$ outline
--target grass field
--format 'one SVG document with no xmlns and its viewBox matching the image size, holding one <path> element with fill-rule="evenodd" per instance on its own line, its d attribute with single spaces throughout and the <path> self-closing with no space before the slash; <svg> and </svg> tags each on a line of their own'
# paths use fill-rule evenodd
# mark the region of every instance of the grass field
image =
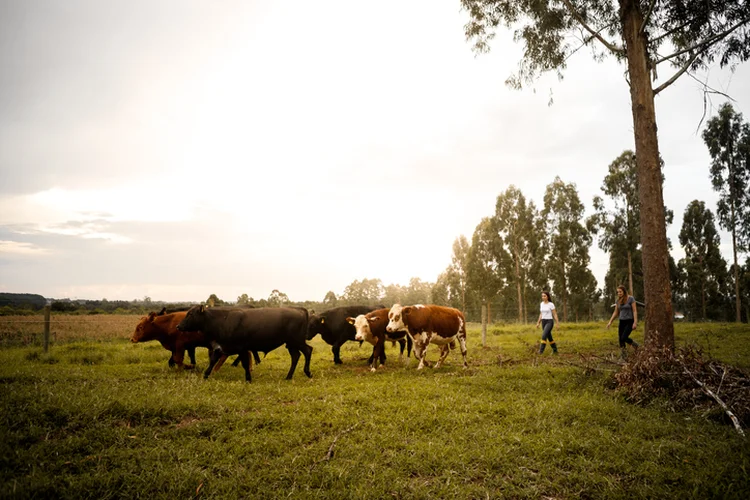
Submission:
<svg viewBox="0 0 750 500">
<path fill-rule="evenodd" d="M 483 348 L 478 324 L 469 329 L 469 369 L 462 369 L 458 350 L 451 353 L 442 369 L 417 371 L 414 359 L 400 363 L 396 348 L 387 347 L 387 365 L 370 374 L 365 361 L 372 349 L 351 342 L 342 349 L 343 366 L 334 366 L 330 348 L 318 338 L 313 340 L 312 380 L 305 377 L 299 365 L 293 381 L 284 380 L 290 359 L 284 348 L 271 352 L 254 371 L 252 384 L 245 383 L 242 370 L 227 365 L 205 382 L 198 371 L 168 369 L 168 353 L 156 342 L 132 345 L 127 340 L 139 318 L 132 316 L 53 317 L 52 331 L 58 333 L 49 353 L 43 355 L 34 335 L 42 329 L 39 323 L 0 323 L 0 418 L 0 497 L 12 498 L 570 498 L 750 498 L 750 443 L 714 413 L 676 412 L 663 400 L 639 407 L 628 402 L 613 386 L 615 363 L 604 361 L 596 373 L 580 368 L 583 357 L 617 360 L 616 329 L 605 330 L 602 323 L 565 324 L 555 332 L 561 355 L 534 355 L 540 332 L 529 326 L 492 326 Z M 747 325 L 678 324 L 677 344 L 700 344 L 705 354 L 750 370 L 750 330 Z M 206 350 L 198 350 L 198 369 L 207 366 Z M 432 347 L 427 359 L 437 360 L 437 351 Z M 633 335 L 642 341 L 642 330 Z"/>
</svg>

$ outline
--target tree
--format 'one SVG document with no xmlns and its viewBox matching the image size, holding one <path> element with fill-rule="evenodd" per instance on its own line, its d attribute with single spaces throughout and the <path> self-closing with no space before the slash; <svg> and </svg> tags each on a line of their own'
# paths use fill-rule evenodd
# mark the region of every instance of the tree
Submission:
<svg viewBox="0 0 750 500">
<path fill-rule="evenodd" d="M 537 211 L 533 202 L 526 203 L 525 197 L 516 187 L 511 185 L 506 191 L 497 197 L 494 219 L 495 226 L 503 242 L 511 262 L 511 275 L 515 284 L 517 296 L 519 322 L 524 323 L 526 316 L 524 309 L 524 293 L 529 267 L 533 265 L 532 258 L 537 252 L 539 248 L 538 232 L 536 227 Z"/>
<path fill-rule="evenodd" d="M 460 0 L 471 17 L 465 29 L 467 38 L 475 41 L 475 49 L 480 52 L 489 50 L 489 43 L 499 25 L 516 26 L 515 39 L 525 44 L 524 54 L 517 74 L 508 79 L 508 85 L 519 88 L 546 71 L 555 71 L 560 75 L 569 57 L 581 47 L 571 43 L 574 38 L 591 47 L 595 59 L 610 54 L 627 64 L 627 79 L 629 84 L 638 174 L 645 290 L 645 300 L 649 307 L 645 336 L 648 345 L 674 347 L 674 335 L 666 231 L 654 97 L 676 81 L 681 75 L 706 66 L 717 60 L 722 67 L 750 58 L 750 0 L 723 0 L 701 1 L 670 0 Z M 651 76 L 657 79 L 657 69 L 665 64 L 674 68 L 673 74 L 656 88 L 652 87 Z M 673 51 L 665 56 L 659 50 L 664 47 Z"/>
<path fill-rule="evenodd" d="M 715 227 L 713 214 L 707 209 L 702 201 L 694 200 L 687 207 L 684 214 L 682 227 L 679 236 L 679 240 L 685 251 L 685 257 L 680 263 L 686 274 L 687 288 L 687 305 L 694 318 L 698 316 L 697 312 L 700 311 L 700 317 L 705 321 L 707 317 L 707 303 L 711 302 L 715 307 L 720 300 L 721 293 L 726 277 L 726 263 L 720 253 L 720 239 Z M 696 295 L 694 290 L 700 290 L 700 294 Z"/>
<path fill-rule="evenodd" d="M 580 200 L 575 185 L 571 183 L 566 184 L 557 176 L 552 183 L 547 186 L 544 197 L 544 207 L 541 213 L 542 218 L 546 227 L 544 233 L 547 239 L 547 246 L 549 250 L 547 265 L 550 277 L 554 283 L 553 295 L 561 297 L 563 308 L 563 321 L 568 321 L 568 301 L 575 278 L 582 278 L 588 269 L 590 259 L 589 251 L 592 241 L 591 233 L 581 222 L 583 217 L 584 207 Z"/>
<path fill-rule="evenodd" d="M 271 307 L 282 307 L 290 302 L 289 297 L 284 293 L 274 288 L 268 298 L 268 305 Z"/>
<path fill-rule="evenodd" d="M 617 263 L 616 255 L 627 255 L 627 273 L 630 294 L 636 294 L 633 279 L 633 257 L 638 250 L 640 242 L 640 226 L 639 222 L 640 210 L 638 195 L 637 166 L 635 153 L 629 150 L 624 152 L 609 165 L 608 173 L 605 177 L 601 187 L 602 192 L 614 201 L 614 210 L 608 210 L 602 198 L 598 196 L 594 197 L 593 202 L 595 213 L 587 220 L 587 226 L 595 233 L 599 235 L 598 244 L 601 249 L 610 254 L 610 272 Z M 605 285 L 608 291 L 612 290 L 610 282 Z M 615 287 L 620 284 L 615 282 Z"/>
<path fill-rule="evenodd" d="M 211 294 L 206 301 L 206 305 L 210 307 L 220 306 L 225 304 L 224 300 L 219 299 L 216 294 Z"/>
<path fill-rule="evenodd" d="M 254 300 L 245 293 L 241 294 L 243 295 L 238 296 L 237 301 L 237 305 L 250 305 L 253 301 Z"/>
<path fill-rule="evenodd" d="M 465 236 L 461 235 L 454 241 L 452 249 L 453 252 L 451 264 L 447 270 L 448 274 L 447 278 L 448 282 L 453 288 L 452 292 L 460 297 L 461 311 L 465 313 L 466 306 L 467 270 L 471 247 Z"/>
<path fill-rule="evenodd" d="M 341 298 L 351 305 L 373 305 L 380 301 L 383 294 L 383 286 L 381 280 L 377 279 L 363 279 L 360 283 L 357 279 L 347 286 Z"/>
<path fill-rule="evenodd" d="M 734 263 L 733 270 L 735 294 L 735 322 L 741 322 L 741 302 L 738 257 L 738 251 L 745 252 L 750 248 L 750 125 L 743 121 L 742 114 L 736 113 L 730 104 L 725 104 L 719 110 L 718 116 L 709 120 L 702 136 L 709 150 L 712 161 L 710 172 L 713 187 L 720 195 L 717 208 L 717 213 L 720 226 L 731 232 Z"/>
<path fill-rule="evenodd" d="M 489 302 L 504 287 L 508 259 L 492 218 L 487 217 L 482 219 L 476 228 L 472 237 L 471 249 L 468 260 L 467 271 L 467 288 L 478 298 L 480 303 L 488 305 L 488 322 L 491 315 L 489 308 Z"/>
<path fill-rule="evenodd" d="M 329 309 L 335 307 L 336 307 L 337 303 L 338 303 L 338 299 L 333 291 L 328 291 L 323 300 L 323 304 L 325 308 Z"/>
</svg>

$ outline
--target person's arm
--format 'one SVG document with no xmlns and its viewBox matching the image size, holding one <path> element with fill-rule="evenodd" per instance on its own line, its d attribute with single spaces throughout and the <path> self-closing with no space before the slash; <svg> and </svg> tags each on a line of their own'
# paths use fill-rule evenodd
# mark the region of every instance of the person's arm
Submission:
<svg viewBox="0 0 750 500">
<path fill-rule="evenodd" d="M 552 312 L 554 319 L 557 325 L 559 325 L 560 322 L 555 308 L 554 310 L 553 308 Z"/>
<path fill-rule="evenodd" d="M 538 320 L 536 324 L 537 328 L 540 324 L 542 319 L 542 315 L 541 311 L 538 319 Z"/>
<path fill-rule="evenodd" d="M 634 321 L 632 328 L 633 330 L 636 329 L 638 321 L 637 306 L 635 300 L 634 300 L 632 304 L 632 306 Z"/>
<path fill-rule="evenodd" d="M 619 312 L 619 305 L 617 304 L 615 304 L 615 309 L 612 316 L 609 321 L 607 325 L 607 329 L 608 328 L 610 327 L 612 322 L 615 318 Z"/>
</svg>

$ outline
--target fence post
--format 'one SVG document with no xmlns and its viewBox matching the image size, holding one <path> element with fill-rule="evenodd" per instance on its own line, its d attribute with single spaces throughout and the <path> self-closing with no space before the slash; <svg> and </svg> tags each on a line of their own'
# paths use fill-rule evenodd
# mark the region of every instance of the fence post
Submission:
<svg viewBox="0 0 750 500">
<path fill-rule="evenodd" d="M 49 348 L 50 328 L 50 305 L 46 305 L 44 309 L 44 343 L 43 345 L 44 353 L 47 353 Z"/>
<path fill-rule="evenodd" d="M 482 346 L 484 347 L 486 346 L 487 324 L 487 306 L 483 304 L 481 307 L 481 311 L 482 333 Z"/>
</svg>

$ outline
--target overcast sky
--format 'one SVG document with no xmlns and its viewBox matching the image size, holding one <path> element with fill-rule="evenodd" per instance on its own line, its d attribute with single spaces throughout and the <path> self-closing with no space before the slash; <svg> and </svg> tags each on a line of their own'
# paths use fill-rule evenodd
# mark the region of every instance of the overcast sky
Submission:
<svg viewBox="0 0 750 500">
<path fill-rule="evenodd" d="M 516 69 L 522 49 L 502 30 L 488 55 L 475 56 L 462 31 L 468 19 L 456 0 L 308 1 L 64 1 L 1 0 L 0 5 L 0 291 L 40 294 L 50 298 L 205 300 L 211 292 L 228 301 L 244 293 L 260 300 L 277 288 L 295 301 L 322 300 L 329 289 L 339 295 L 350 282 L 367 278 L 405 285 L 413 276 L 432 283 L 450 262 L 453 242 L 461 233 L 470 239 L 481 218 L 493 214 L 496 196 L 513 183 L 540 207 L 544 189 L 557 176 L 576 185 L 589 214 L 610 162 L 633 146 L 632 119 L 624 68 L 611 59 L 597 64 L 585 49 L 572 58 L 562 81 L 549 74 L 524 91 L 510 90 L 503 82 Z M 698 130 L 705 104 L 699 83 L 685 76 L 656 99 L 660 149 L 665 162 L 665 202 L 676 214 L 669 232 L 678 259 L 684 255 L 677 240 L 685 207 L 693 199 L 704 200 L 714 212 L 717 198 L 708 179 L 709 157 Z M 716 68 L 698 75 L 735 99 L 734 107 L 750 121 L 750 64 L 732 71 Z M 595 246 L 591 250 L 593 272 L 602 285 L 608 257 Z M 728 234 L 721 232 L 724 256 L 732 258 Z M 707 104 L 712 115 L 725 98 L 713 97 Z M 660 82 L 670 77 L 665 67 Z"/>
</svg>

